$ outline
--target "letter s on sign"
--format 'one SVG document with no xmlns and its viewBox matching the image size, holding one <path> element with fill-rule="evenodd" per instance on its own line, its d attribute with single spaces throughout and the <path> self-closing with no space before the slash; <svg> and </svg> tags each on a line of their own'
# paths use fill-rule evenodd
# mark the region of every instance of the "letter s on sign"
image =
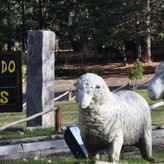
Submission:
<svg viewBox="0 0 164 164">
<path fill-rule="evenodd" d="M 6 91 L 1 91 L 0 94 L 0 104 L 4 104 L 8 103 L 8 99 L 9 93 Z"/>
</svg>

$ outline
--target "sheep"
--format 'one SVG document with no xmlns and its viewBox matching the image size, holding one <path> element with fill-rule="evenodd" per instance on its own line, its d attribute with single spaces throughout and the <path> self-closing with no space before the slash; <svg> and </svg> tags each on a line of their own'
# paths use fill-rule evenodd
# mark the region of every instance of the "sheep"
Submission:
<svg viewBox="0 0 164 164">
<path fill-rule="evenodd" d="M 148 91 L 148 95 L 151 99 L 156 100 L 160 99 L 164 99 L 164 62 L 161 62 L 158 67 L 157 67 L 155 71 L 155 75 L 153 77 L 150 81 L 147 89 Z"/>
<path fill-rule="evenodd" d="M 89 156 L 93 158 L 102 150 L 106 149 L 107 153 L 111 156 L 112 161 L 119 161 L 120 152 L 123 145 L 134 145 L 139 147 L 142 157 L 147 160 L 150 160 L 152 155 L 152 145 L 151 126 L 151 122 L 150 109 L 148 104 L 144 98 L 135 92 L 126 90 L 113 93 L 110 91 L 105 81 L 99 76 L 95 74 L 91 73 L 86 73 L 79 77 L 76 83 L 76 100 L 80 108 L 79 113 L 79 127 L 81 132 L 81 136 L 83 141 L 89 152 Z"/>
</svg>

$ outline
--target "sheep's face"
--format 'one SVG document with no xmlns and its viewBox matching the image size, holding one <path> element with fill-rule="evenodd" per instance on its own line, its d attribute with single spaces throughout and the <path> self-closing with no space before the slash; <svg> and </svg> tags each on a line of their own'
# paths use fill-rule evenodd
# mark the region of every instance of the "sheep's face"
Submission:
<svg viewBox="0 0 164 164">
<path fill-rule="evenodd" d="M 91 103 L 93 99 L 93 98 L 97 92 L 100 88 L 100 85 L 95 85 L 94 83 L 84 82 L 78 81 L 76 84 L 76 100 L 78 103 L 80 107 L 80 108 L 84 109 L 88 107 Z"/>
<path fill-rule="evenodd" d="M 86 73 L 79 78 L 76 83 L 76 100 L 78 103 L 80 107 L 80 108 L 84 109 L 88 107 L 93 108 L 93 106 L 98 104 L 101 105 L 104 101 L 107 96 L 108 95 L 105 93 L 109 92 L 108 86 L 107 85 L 103 79 L 99 76 L 95 74 L 91 73 Z M 106 97 L 105 95 L 106 94 Z"/>
<path fill-rule="evenodd" d="M 151 81 L 150 85 L 148 87 L 148 94 L 151 99 L 156 100 L 163 98 L 164 98 L 164 73 L 160 74 L 156 74 L 152 80 Z"/>
</svg>

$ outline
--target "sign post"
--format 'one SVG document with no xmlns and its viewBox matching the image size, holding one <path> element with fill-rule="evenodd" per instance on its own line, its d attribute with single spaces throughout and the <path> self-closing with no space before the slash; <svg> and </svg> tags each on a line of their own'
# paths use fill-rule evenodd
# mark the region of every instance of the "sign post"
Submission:
<svg viewBox="0 0 164 164">
<path fill-rule="evenodd" d="M 21 61 L 21 53 L 19 52 L 0 52 L 0 112 L 21 112 L 22 110 L 22 80 Z"/>
</svg>

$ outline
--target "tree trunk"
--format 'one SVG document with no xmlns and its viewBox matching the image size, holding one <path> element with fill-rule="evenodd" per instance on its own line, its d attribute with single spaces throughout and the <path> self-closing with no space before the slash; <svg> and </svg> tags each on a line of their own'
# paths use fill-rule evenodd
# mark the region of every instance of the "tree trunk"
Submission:
<svg viewBox="0 0 164 164">
<path fill-rule="evenodd" d="M 125 48 L 126 50 L 125 45 L 126 44 L 122 43 L 121 43 L 120 47 L 121 45 L 120 50 L 123 58 L 123 62 L 124 66 L 127 66 L 127 60 L 126 53 Z"/>
<path fill-rule="evenodd" d="M 21 3 L 22 15 L 22 48 L 24 52 L 25 50 L 25 37 L 26 39 L 25 30 L 25 12 L 24 7 L 25 3 L 24 5 L 24 0 L 20 1 L 23 3 Z"/>
<path fill-rule="evenodd" d="M 136 44 L 137 48 L 136 46 L 137 50 L 137 58 L 141 59 L 142 57 L 141 43 L 141 36 L 140 31 L 141 33 L 140 28 L 140 22 L 138 10 L 135 14 L 136 26 L 137 38 L 136 42 L 137 40 L 137 46 Z"/>
<path fill-rule="evenodd" d="M 89 55 L 89 50 L 87 46 L 87 43 L 85 42 L 83 43 L 82 52 L 82 60 L 81 58 L 82 62 L 82 63 L 86 60 L 88 53 Z"/>
<path fill-rule="evenodd" d="M 8 6 L 7 7 L 8 11 L 7 24 L 7 38 L 8 36 L 7 40 L 8 38 L 7 45 L 7 50 L 10 51 L 11 51 L 12 46 L 11 37 L 12 39 L 11 34 L 12 30 L 11 27 L 12 29 L 11 16 L 11 6 L 10 2 L 8 2 Z"/>
<path fill-rule="evenodd" d="M 39 2 L 39 29 L 43 29 L 43 18 L 42 5 L 43 5 L 42 0 L 39 0 L 38 4 Z"/>
<path fill-rule="evenodd" d="M 150 26 L 150 0 L 147 0 L 146 3 L 146 20 L 145 24 L 146 23 L 145 38 L 145 46 L 144 50 L 143 61 L 146 63 L 151 62 L 151 41 Z"/>
<path fill-rule="evenodd" d="M 48 10 L 47 12 L 48 8 L 47 10 L 49 4 L 49 0 L 39 0 L 39 29 L 45 29 L 47 26 L 47 22 L 46 22 L 48 18 Z"/>
</svg>

